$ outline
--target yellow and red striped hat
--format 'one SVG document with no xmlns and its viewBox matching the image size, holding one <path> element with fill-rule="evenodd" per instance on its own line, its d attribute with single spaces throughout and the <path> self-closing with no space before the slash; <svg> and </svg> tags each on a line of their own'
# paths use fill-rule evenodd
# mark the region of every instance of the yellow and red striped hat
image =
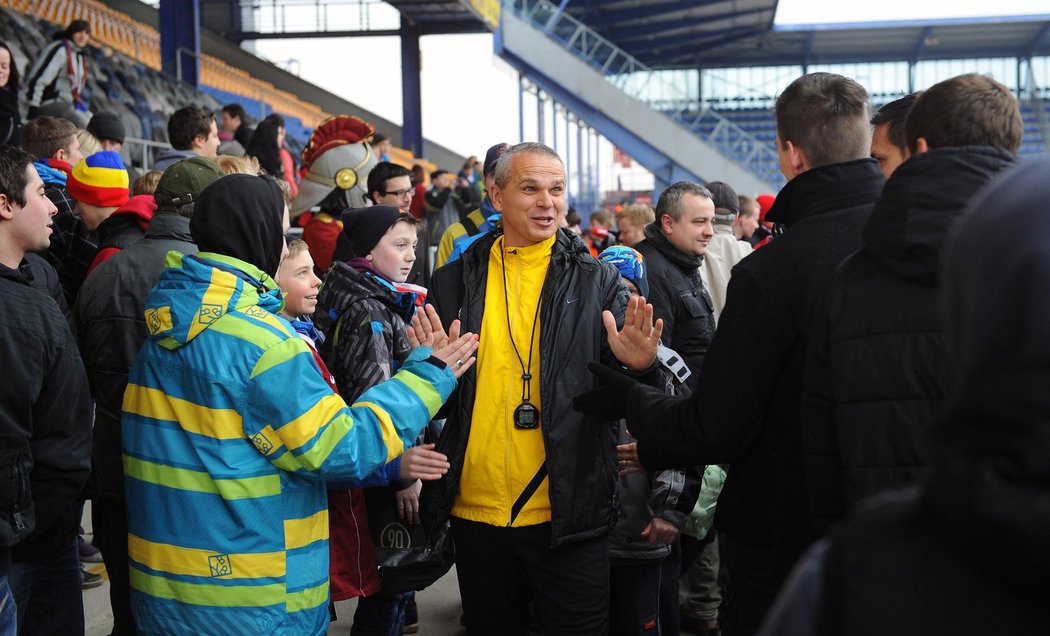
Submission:
<svg viewBox="0 0 1050 636">
<path fill-rule="evenodd" d="M 78 201 L 99 207 L 119 207 L 129 200 L 129 176 L 119 154 L 112 151 L 101 151 L 84 158 L 74 166 L 71 174 L 67 181 L 67 193 Z"/>
</svg>

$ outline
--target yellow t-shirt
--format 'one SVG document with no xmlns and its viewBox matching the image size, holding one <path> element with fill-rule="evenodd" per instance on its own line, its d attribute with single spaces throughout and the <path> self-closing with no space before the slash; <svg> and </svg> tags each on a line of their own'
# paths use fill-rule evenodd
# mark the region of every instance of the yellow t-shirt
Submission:
<svg viewBox="0 0 1050 636">
<path fill-rule="evenodd" d="M 519 527 L 549 522 L 551 518 L 547 478 L 542 482 L 511 524 L 511 507 L 545 461 L 545 447 L 540 427 L 527 430 L 515 428 L 513 414 L 522 401 L 522 365 L 528 366 L 530 341 L 532 345 L 532 357 L 529 401 L 539 410 L 542 425 L 543 410 L 540 401 L 540 325 L 537 311 L 555 240 L 553 235 L 548 241 L 522 248 L 505 248 L 503 236 L 497 240 L 490 251 L 484 312 L 477 356 L 477 387 L 465 460 L 457 497 L 452 509 L 453 516 L 490 525 Z M 522 359 L 519 364 L 510 335 Z M 504 257 L 506 276 L 506 304 L 504 293 Z M 511 332 L 508 336 L 508 307 Z"/>
</svg>

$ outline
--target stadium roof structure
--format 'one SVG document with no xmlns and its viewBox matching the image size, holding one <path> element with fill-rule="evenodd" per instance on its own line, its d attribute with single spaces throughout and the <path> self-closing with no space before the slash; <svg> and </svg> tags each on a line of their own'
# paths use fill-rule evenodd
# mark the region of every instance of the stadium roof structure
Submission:
<svg viewBox="0 0 1050 636">
<path fill-rule="evenodd" d="M 570 0 L 561 4 L 565 11 L 652 69 L 715 68 L 879 62 L 972 58 L 1022 58 L 1050 55 L 1050 15 L 945 19 L 940 20 L 782 26 L 773 24 L 778 0 Z"/>
</svg>

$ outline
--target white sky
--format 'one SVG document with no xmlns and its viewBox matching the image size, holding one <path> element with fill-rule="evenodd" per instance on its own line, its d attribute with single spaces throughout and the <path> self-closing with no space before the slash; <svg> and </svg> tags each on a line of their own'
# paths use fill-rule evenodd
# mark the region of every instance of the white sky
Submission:
<svg viewBox="0 0 1050 636">
<path fill-rule="evenodd" d="M 493 54 L 491 34 L 473 35 L 428 36 L 421 39 L 422 69 L 423 136 L 464 155 L 483 155 L 487 147 L 501 141 L 519 142 L 517 73 Z M 277 62 L 294 58 L 302 77 L 396 123 L 402 122 L 400 47 L 398 37 L 363 37 L 353 38 L 302 40 L 265 40 L 256 42 L 257 53 Z M 995 15 L 1050 13 L 1048 0 L 996 0 L 994 5 L 985 0 L 879 0 L 875 2 L 819 2 L 815 0 L 779 0 L 777 23 L 804 24 L 986 16 L 994 9 Z M 396 11 L 392 17 L 382 13 L 395 10 L 385 5 L 373 14 L 373 28 L 389 28 L 396 23 Z M 535 138 L 535 102 L 525 97 L 525 136 Z"/>
</svg>

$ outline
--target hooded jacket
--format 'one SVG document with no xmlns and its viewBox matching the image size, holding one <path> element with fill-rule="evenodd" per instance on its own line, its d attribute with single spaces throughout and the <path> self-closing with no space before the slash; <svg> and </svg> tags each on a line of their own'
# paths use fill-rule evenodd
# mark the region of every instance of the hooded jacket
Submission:
<svg viewBox="0 0 1050 636">
<path fill-rule="evenodd" d="M 541 424 L 549 486 L 552 544 L 556 546 L 605 535 L 615 523 L 618 506 L 615 452 L 617 421 L 601 422 L 572 410 L 572 397 L 595 387 L 586 363 L 595 361 L 616 364 L 607 344 L 601 320 L 602 310 L 610 310 L 621 325 L 628 297 L 615 268 L 590 257 L 579 238 L 567 231 L 557 231 L 550 263 L 541 293 L 539 345 Z M 485 294 L 490 251 L 501 232 L 497 231 L 479 238 L 459 259 L 434 272 L 429 295 L 445 326 L 460 318 L 463 332 L 479 333 L 485 310 L 504 311 L 502 298 L 486 302 Z M 448 516 L 457 495 L 471 429 L 477 383 L 476 368 L 472 367 L 462 377 L 458 392 L 449 404 L 448 417 L 436 449 L 448 456 L 451 468 L 440 481 L 425 483 L 421 505 L 437 513 L 438 524 Z"/>
<path fill-rule="evenodd" d="M 639 441 L 640 462 L 649 469 L 696 464 L 730 463 L 728 476 L 718 504 L 714 526 L 740 542 L 772 550 L 770 582 L 778 585 L 814 537 L 807 512 L 800 430 L 800 408 L 806 344 L 814 304 L 840 261 L 860 247 L 863 227 L 885 181 L 874 160 L 868 158 L 813 168 L 795 177 L 780 192 L 767 218 L 788 228 L 781 236 L 739 263 L 733 270 L 719 327 L 705 358 L 695 392 L 686 400 L 669 398 L 637 385 L 626 398 L 628 427 Z"/>
<path fill-rule="evenodd" d="M 894 497 L 845 524 L 830 540 L 820 543 L 797 570 L 763 633 L 769 636 L 900 634 L 906 636 L 932 634 L 1044 634 L 1050 632 L 1050 583 L 1045 575 L 1050 568 L 1050 507 L 1046 506 L 1050 469 L 1050 391 L 1050 303 L 1045 292 L 1050 284 L 1050 260 L 1044 240 L 1050 228 L 1044 205 L 1050 194 L 1050 159 L 1030 159 L 997 178 L 972 200 L 949 237 L 942 264 L 944 285 L 939 304 L 953 382 L 952 394 L 932 434 L 929 472 L 920 488 Z M 1019 224 L 1028 231 L 1018 236 Z"/>
<path fill-rule="evenodd" d="M 692 372 L 687 385 L 690 391 L 694 390 L 699 377 L 699 370 L 715 332 L 714 305 L 702 282 L 699 270 L 704 258 L 683 252 L 670 242 L 655 222 L 644 227 L 645 239 L 634 247 L 644 256 L 650 292 L 647 300 L 654 306 L 654 319 L 664 320 L 663 344 L 673 349 L 681 355 Z"/>
<path fill-rule="evenodd" d="M 130 371 L 122 424 L 129 530 L 129 559 L 133 611 L 143 632 L 173 634 L 324 634 L 328 625 L 329 574 L 328 517 L 325 480 L 360 480 L 401 453 L 431 418 L 456 385 L 453 374 L 425 348 L 416 349 L 394 379 L 371 389 L 349 408 L 324 379 L 308 345 L 277 312 L 284 304 L 273 280 L 255 266 L 232 257 L 203 252 L 193 256 L 169 255 L 168 267 L 147 299 L 145 316 L 151 334 Z M 196 205 L 195 224 L 207 200 L 207 188 Z"/>
<path fill-rule="evenodd" d="M 74 539 L 80 518 L 79 498 L 90 467 L 91 405 L 84 370 L 67 322 L 52 299 L 30 286 L 22 271 L 0 265 L 0 354 L 4 361 L 4 381 L 0 383 L 0 576 L 6 573 L 13 555 L 15 561 L 30 561 L 44 556 L 51 557 Z"/>
<path fill-rule="evenodd" d="M 125 248 L 143 239 L 157 206 L 154 196 L 150 194 L 132 196 L 126 204 L 122 206 L 101 223 L 97 229 L 98 250 L 88 270 L 88 276 L 103 262 Z"/>
<path fill-rule="evenodd" d="M 319 348 L 327 366 L 332 370 L 344 399 L 353 400 L 370 387 L 387 379 L 401 367 L 411 351 L 406 326 L 415 310 L 415 294 L 397 291 L 391 284 L 372 273 L 342 261 L 336 261 L 325 277 L 324 283 L 318 295 L 318 303 L 315 313 L 315 324 L 325 335 L 325 341 Z"/>
<path fill-rule="evenodd" d="M 802 423 L 811 514 L 821 528 L 840 519 L 859 501 L 878 492 L 916 483 L 927 463 L 930 431 L 947 395 L 951 378 L 943 330 L 937 314 L 938 293 L 942 285 L 938 262 L 949 231 L 976 193 L 995 175 L 1013 164 L 1015 158 L 1008 151 L 990 147 L 947 147 L 914 156 L 899 167 L 889 179 L 864 231 L 864 247 L 845 261 L 835 275 L 824 302 L 818 308 L 808 349 Z"/>
<path fill-rule="evenodd" d="M 85 50 L 76 46 L 69 35 L 60 37 L 39 52 L 27 70 L 25 88 L 28 105 L 32 108 L 51 101 L 59 101 L 72 104 L 76 101 L 83 101 L 83 93 L 86 86 L 88 73 Z"/>
</svg>

